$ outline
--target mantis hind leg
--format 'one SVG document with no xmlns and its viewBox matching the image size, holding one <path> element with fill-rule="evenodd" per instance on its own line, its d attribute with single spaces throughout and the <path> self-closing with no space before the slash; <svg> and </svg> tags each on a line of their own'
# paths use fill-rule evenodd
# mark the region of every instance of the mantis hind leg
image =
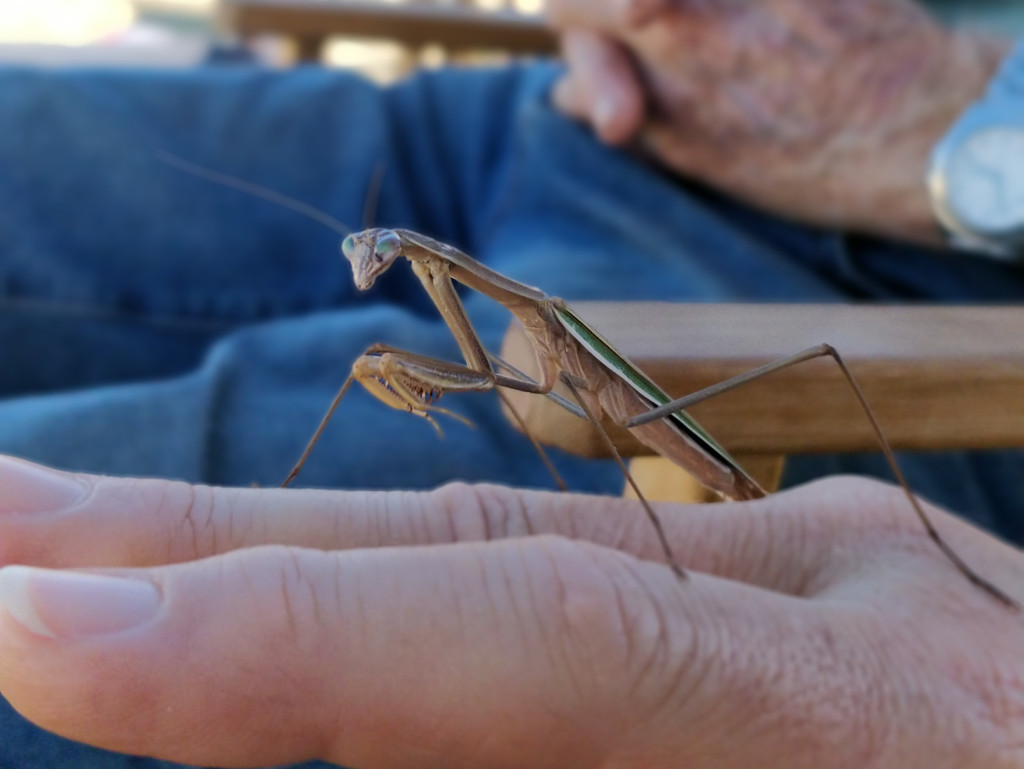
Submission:
<svg viewBox="0 0 1024 769">
<path fill-rule="evenodd" d="M 973 569 L 962 558 L 941 535 L 906 481 L 892 448 L 859 385 L 837 350 L 829 344 L 821 344 L 731 378 L 653 409 L 628 421 L 625 427 L 633 427 L 651 422 L 775 372 L 819 357 L 830 357 L 835 361 L 853 392 L 863 412 L 869 421 L 882 452 L 895 478 L 929 537 L 942 553 L 967 580 L 1000 602 L 1018 611 L 1023 608 L 1021 604 Z"/>
</svg>

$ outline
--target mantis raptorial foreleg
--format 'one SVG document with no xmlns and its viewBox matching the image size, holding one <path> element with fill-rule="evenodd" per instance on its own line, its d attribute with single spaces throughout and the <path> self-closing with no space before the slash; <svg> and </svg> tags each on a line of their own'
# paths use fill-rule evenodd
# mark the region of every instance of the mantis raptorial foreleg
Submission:
<svg viewBox="0 0 1024 769">
<path fill-rule="evenodd" d="M 471 422 L 457 414 L 434 404 L 445 392 L 480 392 L 494 389 L 494 378 L 487 373 L 464 366 L 419 355 L 385 345 L 374 345 L 355 361 L 351 375 L 379 400 L 394 408 L 408 411 L 427 420 L 443 438 L 443 433 L 431 413 L 444 414 L 471 426 Z"/>
<path fill-rule="evenodd" d="M 336 394 L 300 457 L 281 485 L 288 486 L 298 475 L 335 411 L 353 383 L 358 382 L 370 393 L 392 408 L 404 410 L 427 420 L 443 438 L 443 432 L 431 413 L 443 414 L 472 427 L 472 421 L 435 403 L 444 394 L 450 392 L 485 392 L 502 386 L 530 393 L 541 393 L 540 385 L 524 375 L 511 377 L 413 353 L 383 344 L 375 344 L 368 348 L 354 363 L 350 374 Z M 541 445 L 530 435 L 525 422 L 512 403 L 499 392 L 505 405 L 531 441 L 560 488 L 565 489 L 565 484 Z"/>
<path fill-rule="evenodd" d="M 412 353 L 385 344 L 375 344 L 365 350 L 353 364 L 350 374 L 339 389 L 301 455 L 281 485 L 285 488 L 298 476 L 332 416 L 353 383 L 358 382 L 369 392 L 384 403 L 398 410 L 405 410 L 428 421 L 442 437 L 442 431 L 430 412 L 447 415 L 472 427 L 470 420 L 434 404 L 444 392 L 482 392 L 494 389 L 495 381 L 493 375 L 469 367 Z"/>
</svg>

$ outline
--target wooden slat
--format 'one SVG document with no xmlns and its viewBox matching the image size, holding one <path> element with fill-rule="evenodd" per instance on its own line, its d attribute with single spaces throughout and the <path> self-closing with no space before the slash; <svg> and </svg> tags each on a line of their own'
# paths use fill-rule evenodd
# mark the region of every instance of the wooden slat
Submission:
<svg viewBox="0 0 1024 769">
<path fill-rule="evenodd" d="M 479 49 L 498 49 L 515 54 L 547 54 L 557 50 L 557 40 L 539 19 L 512 12 L 486 12 L 461 6 L 447 6 L 419 3 L 397 4 L 351 0 L 221 0 L 221 22 L 224 27 L 242 36 L 266 33 L 279 34 L 307 40 L 335 36 L 377 38 L 393 40 L 412 46 L 439 44 L 451 50 Z"/>
<path fill-rule="evenodd" d="M 705 305 L 650 303 L 580 303 L 575 309 L 673 396 L 681 396 L 824 341 L 836 347 L 853 370 L 893 446 L 907 449 L 986 448 L 1024 446 L 1024 307 L 877 307 L 842 305 Z M 692 407 L 691 413 L 733 452 L 779 454 L 875 450 L 877 445 L 867 422 L 833 361 L 823 358 L 780 372 Z M 538 439 L 584 455 L 599 456 L 603 453 L 590 428 L 546 399 L 516 394 L 515 401 Z M 506 339 L 505 354 L 515 365 L 528 370 L 533 361 L 520 328 L 513 327 Z M 616 440 L 631 454 L 646 453 L 645 449 L 618 436 Z"/>
</svg>

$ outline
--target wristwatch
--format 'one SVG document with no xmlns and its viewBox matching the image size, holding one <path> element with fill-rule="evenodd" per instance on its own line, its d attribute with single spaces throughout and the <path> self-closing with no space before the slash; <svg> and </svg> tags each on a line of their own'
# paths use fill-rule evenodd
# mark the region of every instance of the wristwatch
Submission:
<svg viewBox="0 0 1024 769">
<path fill-rule="evenodd" d="M 1024 261 L 1024 43 L 1019 43 L 1005 61 L 991 83 L 983 99 L 969 108 L 935 147 L 926 179 L 936 217 L 946 231 L 953 247 L 1008 260 Z"/>
</svg>

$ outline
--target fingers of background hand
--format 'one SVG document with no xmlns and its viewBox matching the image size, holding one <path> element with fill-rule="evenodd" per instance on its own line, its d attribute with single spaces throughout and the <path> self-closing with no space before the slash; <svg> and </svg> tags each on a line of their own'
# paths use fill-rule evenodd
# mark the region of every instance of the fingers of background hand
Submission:
<svg viewBox="0 0 1024 769">
<path fill-rule="evenodd" d="M 550 23 L 559 28 L 582 27 L 605 30 L 612 32 L 627 28 L 634 28 L 645 24 L 659 13 L 671 7 L 675 0 L 547 0 L 545 7 L 545 14 Z"/>
<path fill-rule="evenodd" d="M 691 676 L 713 673 L 725 606 L 737 632 L 727 640 L 736 660 L 757 660 L 801 635 L 775 602 L 796 609 L 802 603 L 700 576 L 683 589 L 668 570 L 604 549 L 549 536 L 494 543 L 327 553 L 289 548 L 258 548 L 177 566 L 96 574 L 11 567 L 0 570 L 0 689 L 18 710 L 45 728 L 102 747 L 202 765 L 266 765 L 320 757 L 350 766 L 524 766 L 613 766 L 615 750 L 653 750 L 640 732 L 689 702 Z M 688 734 L 683 722 L 669 732 Z"/>
<path fill-rule="evenodd" d="M 588 121 L 605 142 L 616 144 L 628 141 L 640 128 L 644 119 L 645 105 L 644 91 L 627 51 L 611 39 L 587 29 L 572 29 L 564 33 L 562 40 L 563 53 L 568 66 L 567 74 L 557 83 L 553 95 L 556 106 L 568 115 Z"/>
<path fill-rule="evenodd" d="M 697 131 L 688 131 L 683 116 L 678 116 L 672 123 L 654 119 L 645 125 L 639 138 L 641 146 L 662 164 L 679 174 L 698 180 L 717 180 L 745 191 L 742 177 L 738 179 L 728 163 L 729 148 L 722 145 L 718 136 L 709 141 Z"/>
</svg>

